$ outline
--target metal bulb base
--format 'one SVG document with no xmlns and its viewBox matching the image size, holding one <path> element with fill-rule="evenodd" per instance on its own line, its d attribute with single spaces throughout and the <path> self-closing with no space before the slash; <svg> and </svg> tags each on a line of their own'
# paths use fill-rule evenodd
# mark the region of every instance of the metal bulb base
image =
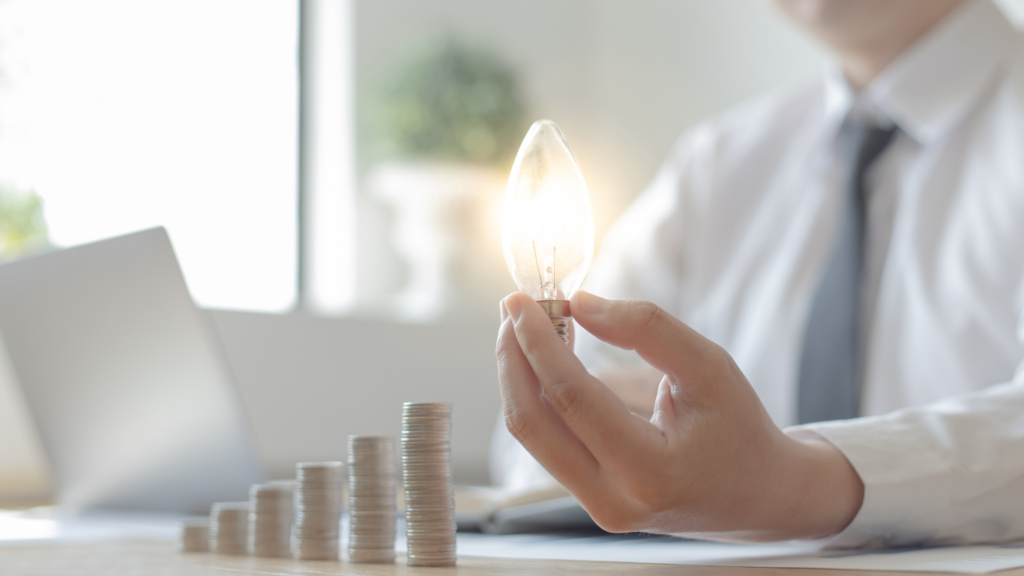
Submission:
<svg viewBox="0 0 1024 576">
<path fill-rule="evenodd" d="M 542 300 L 537 302 L 539 303 L 551 319 L 556 332 L 563 342 L 567 345 L 569 344 L 569 321 L 572 317 L 570 307 L 570 302 L 567 300 Z"/>
</svg>

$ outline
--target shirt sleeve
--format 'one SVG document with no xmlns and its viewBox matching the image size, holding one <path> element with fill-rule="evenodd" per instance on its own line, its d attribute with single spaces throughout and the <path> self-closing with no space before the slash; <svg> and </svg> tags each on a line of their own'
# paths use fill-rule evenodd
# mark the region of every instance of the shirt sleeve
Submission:
<svg viewBox="0 0 1024 576">
<path fill-rule="evenodd" d="M 788 434 L 798 438 L 816 434 L 832 443 L 847 457 L 865 485 L 864 500 L 856 517 L 842 532 L 822 542 L 829 548 L 879 548 L 914 545 L 945 545 L 1018 540 L 1024 536 L 1024 363 L 1020 364 L 1013 381 L 930 404 L 876 416 L 786 428 Z M 1024 341 L 1024 321 L 1019 336 Z"/>
</svg>

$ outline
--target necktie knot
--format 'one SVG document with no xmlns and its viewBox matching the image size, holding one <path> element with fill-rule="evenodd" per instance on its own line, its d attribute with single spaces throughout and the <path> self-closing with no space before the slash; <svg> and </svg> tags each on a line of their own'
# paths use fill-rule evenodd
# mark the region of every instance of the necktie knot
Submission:
<svg viewBox="0 0 1024 576">
<path fill-rule="evenodd" d="M 897 130 L 896 126 L 884 128 L 862 123 L 850 125 L 850 146 L 853 156 L 847 163 L 853 176 L 850 180 L 851 185 L 857 188 L 856 193 L 864 194 L 864 176 L 872 164 L 890 144 Z"/>
</svg>

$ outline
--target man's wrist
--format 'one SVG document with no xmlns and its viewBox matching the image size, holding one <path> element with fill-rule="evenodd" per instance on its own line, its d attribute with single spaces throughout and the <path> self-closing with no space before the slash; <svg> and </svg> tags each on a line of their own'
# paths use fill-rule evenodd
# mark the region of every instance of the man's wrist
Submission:
<svg viewBox="0 0 1024 576">
<path fill-rule="evenodd" d="M 799 480 L 793 484 L 799 486 L 800 492 L 793 494 L 795 538 L 809 539 L 826 537 L 839 533 L 851 523 L 861 508 L 864 494 L 863 482 L 853 466 L 837 448 L 825 439 L 818 437 L 792 440 L 799 445 L 803 463 Z"/>
<path fill-rule="evenodd" d="M 748 498 L 735 509 L 734 530 L 716 531 L 672 532 L 681 536 L 743 542 L 762 542 L 799 539 L 810 540 L 828 537 L 839 533 L 849 525 L 859 512 L 863 499 L 864 487 L 859 475 L 843 454 L 828 441 L 817 436 L 801 439 L 779 434 L 781 442 L 767 452 L 772 463 L 748 490 Z M 719 521 L 729 515 L 721 515 Z"/>
</svg>

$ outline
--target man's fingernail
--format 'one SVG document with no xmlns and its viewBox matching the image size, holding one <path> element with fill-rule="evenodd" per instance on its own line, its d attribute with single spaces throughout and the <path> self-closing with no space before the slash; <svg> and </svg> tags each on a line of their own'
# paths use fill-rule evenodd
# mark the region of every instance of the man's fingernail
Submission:
<svg viewBox="0 0 1024 576">
<path fill-rule="evenodd" d="M 586 292 L 581 292 L 581 301 L 585 314 L 594 315 L 602 314 L 608 311 L 612 303 L 611 301 Z"/>
<path fill-rule="evenodd" d="M 508 318 L 508 311 L 505 304 L 505 300 L 501 300 L 499 304 L 500 316 L 502 323 Z"/>
<path fill-rule="evenodd" d="M 503 302 L 507 314 L 512 318 L 513 322 L 517 322 L 522 312 L 520 303 L 517 298 L 506 298 Z"/>
</svg>

